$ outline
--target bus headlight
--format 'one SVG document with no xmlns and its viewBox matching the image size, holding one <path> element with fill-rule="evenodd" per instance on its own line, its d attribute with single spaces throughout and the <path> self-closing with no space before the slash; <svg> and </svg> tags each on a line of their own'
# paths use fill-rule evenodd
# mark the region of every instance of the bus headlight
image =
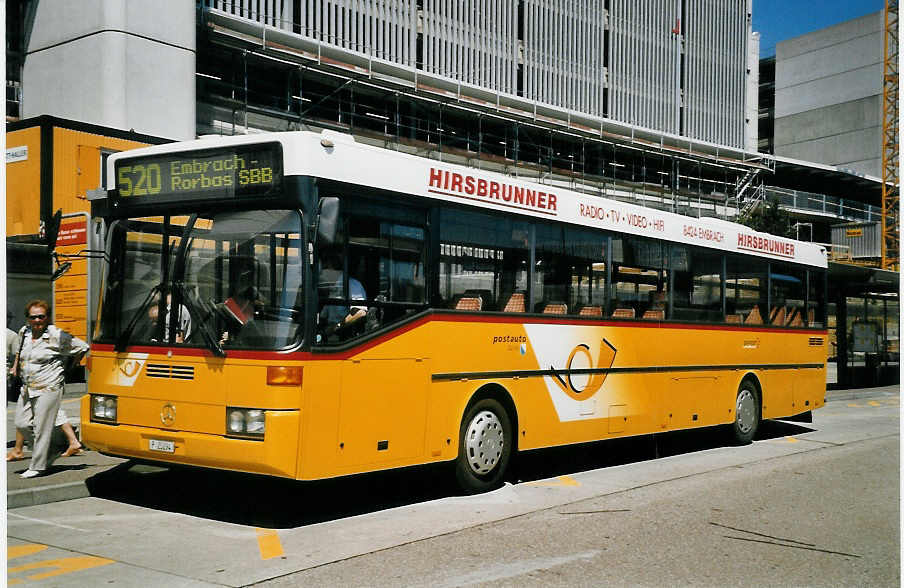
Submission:
<svg viewBox="0 0 904 588">
<path fill-rule="evenodd" d="M 227 407 L 226 414 L 226 431 L 228 436 L 238 436 L 256 439 L 263 440 L 265 433 L 265 423 L 266 411 L 259 409 L 254 409 L 231 407 Z"/>
<path fill-rule="evenodd" d="M 94 395 L 92 394 L 90 398 L 90 410 L 91 420 L 94 421 L 115 424 L 117 420 L 117 397 L 106 395 Z"/>
</svg>

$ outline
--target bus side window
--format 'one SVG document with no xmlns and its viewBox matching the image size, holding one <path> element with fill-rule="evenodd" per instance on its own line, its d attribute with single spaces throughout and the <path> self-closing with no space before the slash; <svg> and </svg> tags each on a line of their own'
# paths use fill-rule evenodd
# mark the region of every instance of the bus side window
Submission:
<svg viewBox="0 0 904 588">
<path fill-rule="evenodd" d="M 576 227 L 541 224 L 536 224 L 536 236 L 535 295 L 536 305 L 535 312 L 546 314 L 564 314 L 579 315 L 582 308 L 596 307 L 601 309 L 605 302 L 606 268 L 608 238 L 605 234 Z"/>
<path fill-rule="evenodd" d="M 341 219 L 339 234 L 330 252 L 340 260 L 341 267 L 328 268 L 326 256 L 321 259 L 322 267 L 318 281 L 320 294 L 320 344 L 334 344 L 343 342 L 400 320 L 426 307 L 425 249 L 425 212 L 408 207 L 390 205 L 362 199 L 356 201 L 355 206 L 343 208 L 354 211 Z"/>
<path fill-rule="evenodd" d="M 826 304 L 826 276 L 824 270 L 809 269 L 808 272 L 808 283 L 807 310 L 805 318 L 805 325 L 812 327 L 822 327 L 825 314 Z"/>
<path fill-rule="evenodd" d="M 610 307 L 613 317 L 620 318 L 640 317 L 649 320 L 661 320 L 666 315 L 665 308 L 652 308 L 658 292 L 666 293 L 668 284 L 666 246 L 658 241 L 628 236 L 612 236 L 613 270 Z M 647 315 L 648 310 L 658 311 Z"/>
<path fill-rule="evenodd" d="M 722 253 L 690 246 L 672 245 L 671 249 L 672 293 L 673 314 L 672 318 L 680 320 L 723 322 L 722 305 Z"/>
<path fill-rule="evenodd" d="M 458 308 L 461 299 L 479 299 L 479 311 L 525 312 L 527 277 L 529 225 L 526 221 L 517 220 L 482 212 L 453 209 L 441 209 L 438 279 L 439 291 L 434 304 L 446 308 Z M 520 304 L 512 304 L 515 293 L 521 293 Z M 474 306 L 475 302 L 469 301 L 461 304 Z"/>
<path fill-rule="evenodd" d="M 802 327 L 804 323 L 804 319 L 806 295 L 806 282 L 807 278 L 805 269 L 787 264 L 772 262 L 770 266 L 771 299 L 770 324 L 777 326 Z"/>
<path fill-rule="evenodd" d="M 767 294 L 766 289 L 767 279 L 768 261 L 757 258 L 728 255 L 726 261 L 726 306 L 728 315 L 735 314 L 741 317 L 740 322 L 747 324 L 763 324 L 769 316 L 766 307 Z"/>
</svg>

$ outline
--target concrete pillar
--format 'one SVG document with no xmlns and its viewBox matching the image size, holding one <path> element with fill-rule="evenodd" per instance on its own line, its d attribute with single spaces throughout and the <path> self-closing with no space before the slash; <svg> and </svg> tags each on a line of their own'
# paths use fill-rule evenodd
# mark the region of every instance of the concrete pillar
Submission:
<svg viewBox="0 0 904 588">
<path fill-rule="evenodd" d="M 196 8 L 193 0 L 132 1 L 128 0 L 55 0 L 38 3 L 24 62 L 22 90 L 22 118 L 28 118 L 44 114 L 177 140 L 195 138 L 195 28 Z"/>
<path fill-rule="evenodd" d="M 836 350 L 837 372 L 837 386 L 841 389 L 845 389 L 851 387 L 851 372 L 848 361 L 847 309 L 845 288 L 841 287 L 836 290 Z"/>
</svg>

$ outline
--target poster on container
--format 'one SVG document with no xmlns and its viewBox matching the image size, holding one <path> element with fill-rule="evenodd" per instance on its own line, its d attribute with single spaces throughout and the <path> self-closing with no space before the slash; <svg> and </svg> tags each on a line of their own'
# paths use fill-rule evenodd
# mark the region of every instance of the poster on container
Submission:
<svg viewBox="0 0 904 588">
<path fill-rule="evenodd" d="M 54 251 L 58 254 L 61 263 L 67 261 L 71 263 L 70 269 L 53 283 L 53 295 L 54 325 L 88 342 L 88 259 L 74 257 L 87 248 L 88 215 L 84 212 L 66 216 L 62 219 Z"/>
</svg>

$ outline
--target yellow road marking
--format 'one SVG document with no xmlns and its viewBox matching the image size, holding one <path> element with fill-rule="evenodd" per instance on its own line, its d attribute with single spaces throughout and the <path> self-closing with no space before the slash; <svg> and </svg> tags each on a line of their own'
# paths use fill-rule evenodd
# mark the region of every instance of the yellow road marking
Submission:
<svg viewBox="0 0 904 588">
<path fill-rule="evenodd" d="M 26 577 L 30 580 L 41 580 L 51 577 L 114 563 L 113 560 L 92 556 L 79 556 L 59 559 L 41 561 L 14 567 L 8 568 L 8 574 L 44 568 L 53 568 L 49 571 L 28 576 Z M 22 582 L 20 578 L 9 579 L 10 585 Z"/>
<path fill-rule="evenodd" d="M 796 443 L 800 441 L 791 436 L 785 436 L 786 440 L 790 443 Z"/>
<path fill-rule="evenodd" d="M 848 403 L 847 406 L 850 407 L 858 408 L 861 407 L 859 404 L 853 403 Z"/>
<path fill-rule="evenodd" d="M 35 544 L 25 544 L 21 545 L 9 546 L 7 556 L 8 560 L 14 558 L 28 556 L 42 551 L 47 549 L 47 545 Z"/>
<path fill-rule="evenodd" d="M 256 530 L 261 559 L 265 560 L 282 556 L 284 553 L 277 531 L 270 529 L 257 528 Z"/>
<path fill-rule="evenodd" d="M 527 483 L 527 485 L 533 486 L 550 487 L 581 486 L 581 483 L 568 476 L 560 476 L 554 481 L 540 481 Z"/>
<path fill-rule="evenodd" d="M 870 401 L 869 403 L 868 401 L 869 406 L 878 407 L 882 405 L 878 402 L 874 401 Z"/>
</svg>

